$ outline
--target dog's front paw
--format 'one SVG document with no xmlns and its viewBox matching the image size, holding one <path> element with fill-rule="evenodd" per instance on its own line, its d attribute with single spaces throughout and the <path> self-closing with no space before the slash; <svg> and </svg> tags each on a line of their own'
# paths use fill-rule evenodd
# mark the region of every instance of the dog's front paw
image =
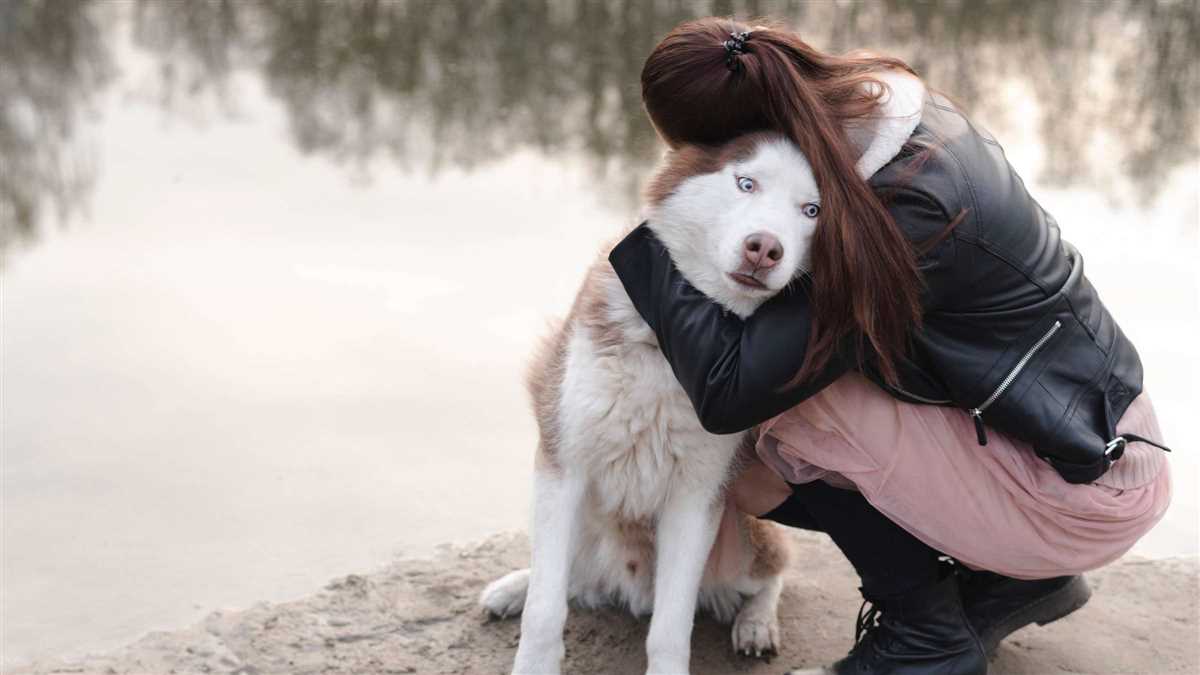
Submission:
<svg viewBox="0 0 1200 675">
<path fill-rule="evenodd" d="M 777 653 L 779 642 L 779 624 L 776 615 L 750 611 L 742 611 L 735 619 L 732 630 L 732 641 L 734 650 L 738 653 L 759 658 Z"/>
<path fill-rule="evenodd" d="M 555 644 L 532 646 L 523 639 L 519 645 L 512 672 L 513 675 L 559 675 L 561 671 L 561 663 L 565 653 L 565 649 L 561 639 Z"/>
<path fill-rule="evenodd" d="M 689 675 L 689 667 L 686 663 L 658 663 L 650 664 L 646 671 L 646 675 Z"/>
<path fill-rule="evenodd" d="M 506 618 L 520 614 L 524 606 L 529 580 L 530 571 L 526 569 L 512 572 L 490 583 L 482 592 L 480 596 L 480 603 L 491 615 L 501 618 Z"/>
</svg>

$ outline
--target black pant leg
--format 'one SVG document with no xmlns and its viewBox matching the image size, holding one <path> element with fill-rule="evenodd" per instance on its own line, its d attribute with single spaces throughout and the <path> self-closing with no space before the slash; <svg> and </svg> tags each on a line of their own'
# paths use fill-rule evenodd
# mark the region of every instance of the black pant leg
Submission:
<svg viewBox="0 0 1200 675">
<path fill-rule="evenodd" d="M 824 531 L 809 512 L 806 506 L 798 500 L 793 495 L 771 511 L 758 517 L 769 520 L 791 527 L 815 531 Z"/>
<path fill-rule="evenodd" d="M 938 581 L 939 572 L 939 553 L 916 538 L 873 507 L 859 492 L 837 488 L 820 480 L 800 485 L 793 485 L 793 495 L 782 505 L 763 517 L 788 525 L 827 532 L 859 574 L 864 594 L 875 599 L 898 594 Z"/>
</svg>

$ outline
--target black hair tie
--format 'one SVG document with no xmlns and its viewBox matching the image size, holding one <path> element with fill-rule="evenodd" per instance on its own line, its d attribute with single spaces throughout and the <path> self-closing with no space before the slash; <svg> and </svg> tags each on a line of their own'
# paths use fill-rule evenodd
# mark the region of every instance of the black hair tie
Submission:
<svg viewBox="0 0 1200 675">
<path fill-rule="evenodd" d="M 726 51 L 726 64 L 729 70 L 736 72 L 740 67 L 738 62 L 735 57 L 746 53 L 746 42 L 751 35 L 750 31 L 731 33 L 730 39 L 726 40 L 723 44 Z"/>
</svg>

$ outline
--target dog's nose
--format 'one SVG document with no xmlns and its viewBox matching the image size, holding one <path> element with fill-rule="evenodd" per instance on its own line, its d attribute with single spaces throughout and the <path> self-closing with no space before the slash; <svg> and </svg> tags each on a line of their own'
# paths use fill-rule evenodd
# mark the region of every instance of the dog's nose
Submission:
<svg viewBox="0 0 1200 675">
<path fill-rule="evenodd" d="M 744 258 L 757 269 L 772 268 L 783 256 L 784 252 L 782 245 L 776 237 L 766 232 L 757 232 L 746 237 L 744 241 Z"/>
</svg>

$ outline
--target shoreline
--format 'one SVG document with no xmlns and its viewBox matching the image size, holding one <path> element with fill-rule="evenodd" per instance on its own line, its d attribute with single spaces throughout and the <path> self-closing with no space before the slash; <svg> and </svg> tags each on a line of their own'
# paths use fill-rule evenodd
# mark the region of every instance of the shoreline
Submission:
<svg viewBox="0 0 1200 675">
<path fill-rule="evenodd" d="M 370 573 L 341 576 L 309 596 L 286 602 L 257 604 L 246 609 L 214 612 L 189 628 L 152 632 L 117 650 L 66 661 L 44 660 L 4 669 L 13 675 L 48 675 L 54 673 L 507 673 L 519 638 L 519 619 L 489 620 L 475 602 L 480 589 L 495 577 L 528 564 L 528 541 L 524 534 L 500 534 L 474 545 L 443 546 L 430 558 L 399 560 Z M 1129 556 L 1087 576 L 1095 592 L 1092 601 L 1077 613 L 1050 626 L 1025 628 L 1000 646 L 990 672 L 1016 675 L 1058 673 L 1200 673 L 1200 557 L 1149 559 Z M 797 552 L 780 610 L 784 648 L 770 663 L 733 655 L 726 627 L 701 615 L 693 633 L 692 673 L 780 673 L 794 667 L 819 665 L 842 657 L 853 642 L 853 620 L 860 602 L 854 571 L 823 535 L 797 531 L 788 535 Z M 617 610 L 572 610 L 567 624 L 565 673 L 636 673 L 644 670 L 644 640 L 648 623 Z"/>
</svg>

